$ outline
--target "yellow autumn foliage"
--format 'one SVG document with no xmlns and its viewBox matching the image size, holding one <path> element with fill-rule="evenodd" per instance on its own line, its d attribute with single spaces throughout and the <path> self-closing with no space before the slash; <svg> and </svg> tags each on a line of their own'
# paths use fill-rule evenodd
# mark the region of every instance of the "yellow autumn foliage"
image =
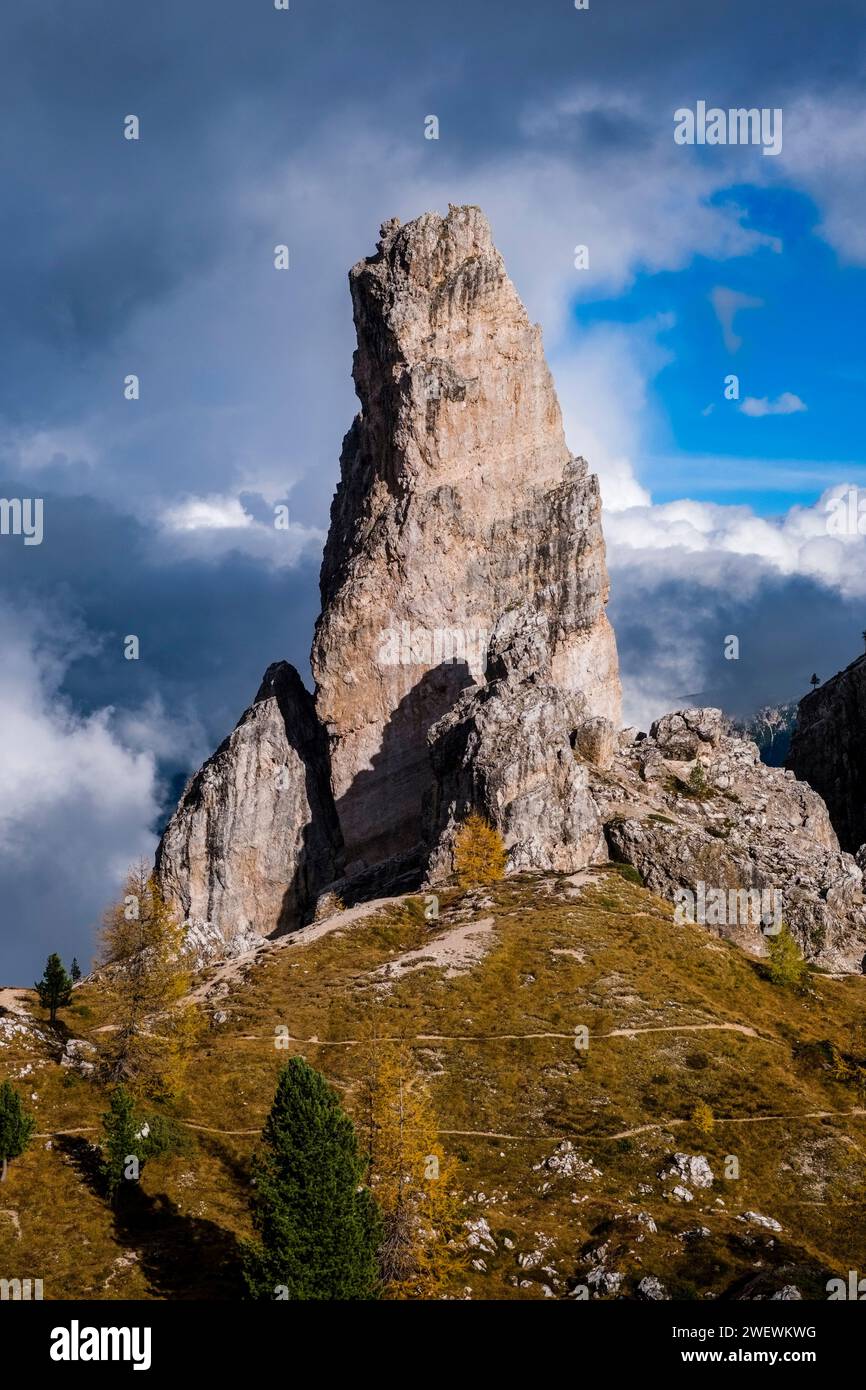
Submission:
<svg viewBox="0 0 866 1390">
<path fill-rule="evenodd" d="M 473 812 L 462 825 L 456 836 L 454 850 L 455 871 L 458 884 L 462 889 L 494 883 L 503 877 L 507 861 L 507 854 L 501 834 L 480 815 Z"/>
</svg>

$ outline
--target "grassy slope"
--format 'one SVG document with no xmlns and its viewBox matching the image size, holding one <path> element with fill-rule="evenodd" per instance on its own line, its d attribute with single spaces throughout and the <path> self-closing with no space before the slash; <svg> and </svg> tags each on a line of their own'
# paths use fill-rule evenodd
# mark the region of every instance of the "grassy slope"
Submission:
<svg viewBox="0 0 866 1390">
<path fill-rule="evenodd" d="M 0 1190 L 0 1276 L 42 1277 L 47 1298 L 236 1297 L 236 1239 L 248 1234 L 246 1165 L 286 1053 L 273 1045 L 276 1027 L 317 1042 L 291 1043 L 338 1086 L 349 1109 L 364 1062 L 363 1035 L 375 1011 L 380 1033 L 409 1038 L 431 1082 L 447 1149 L 456 1154 L 467 1199 L 467 1217 L 486 1216 L 498 1248 L 463 1280 L 476 1298 L 539 1297 L 544 1283 L 564 1295 L 570 1279 L 586 1272 L 585 1251 L 608 1241 L 607 1267 L 625 1275 L 621 1292 L 630 1296 L 642 1275 L 657 1274 L 674 1297 L 718 1296 L 769 1270 L 768 1292 L 792 1281 L 808 1296 L 823 1297 L 826 1277 L 866 1265 L 866 1116 L 849 1113 L 866 1101 L 801 1045 L 827 1039 L 862 1054 L 866 980 L 814 978 L 811 997 L 770 986 L 757 962 L 698 927 L 673 927 L 668 905 L 609 870 L 579 889 L 565 881 L 518 878 L 504 881 L 485 896 L 444 896 L 442 921 L 431 933 L 415 904 L 400 904 L 306 945 L 269 950 L 220 1004 L 230 1019 L 206 1033 L 175 1113 L 188 1124 L 189 1151 L 147 1167 L 140 1192 L 117 1221 L 96 1192 L 88 1173 L 104 1096 L 96 1086 L 49 1061 L 47 1045 L 17 1036 L 0 1047 L 2 1076 L 36 1063 L 19 1087 L 37 1092 L 38 1138 Z M 452 978 L 433 964 L 378 990 L 370 972 L 460 924 L 485 917 L 496 919 L 485 958 Z M 717 1180 L 687 1207 L 667 1200 L 657 1172 L 674 1150 L 706 1154 Z M 533 1170 L 566 1137 L 602 1174 L 588 1181 Z M 101 1004 L 95 987 L 84 985 L 66 1019 L 72 1034 L 97 1039 Z M 698 1134 L 688 1119 L 696 1100 L 708 1101 L 718 1121 L 709 1138 Z M 782 1235 L 760 1231 L 735 1219 L 750 1209 L 781 1221 Z M 517 1256 L 545 1244 L 547 1253 L 534 1269 L 518 1268 Z M 742 1025 L 756 1034 L 721 1030 L 686 1031 L 703 1023 Z M 590 1029 L 589 1050 L 576 1051 L 572 1035 L 579 1024 Z M 728 1154 L 740 1162 L 737 1181 L 722 1177 Z M 634 1219 L 647 1212 L 659 1228 L 653 1235 Z M 710 1236 L 684 1240 L 683 1233 L 703 1225 Z M 667 1030 L 605 1037 L 622 1028 Z M 534 1032 L 564 1036 L 503 1039 Z M 844 1113 L 805 1119 L 813 1111 Z"/>
</svg>

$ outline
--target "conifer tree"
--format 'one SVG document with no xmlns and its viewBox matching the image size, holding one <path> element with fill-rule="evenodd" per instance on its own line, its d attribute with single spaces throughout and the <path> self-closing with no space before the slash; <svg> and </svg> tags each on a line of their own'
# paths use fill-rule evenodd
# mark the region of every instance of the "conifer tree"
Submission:
<svg viewBox="0 0 866 1390">
<path fill-rule="evenodd" d="M 140 1174 L 141 1158 L 136 1149 L 137 1131 L 133 1098 L 124 1086 L 117 1086 L 111 1094 L 108 1111 L 102 1116 L 102 1124 L 105 1132 L 100 1169 L 110 1201 L 114 1202 L 127 1172 L 130 1158 L 138 1159 L 138 1174 Z"/>
<path fill-rule="evenodd" d="M 71 978 L 74 984 L 81 980 L 82 974 L 77 958 L 73 958 L 70 970 Z"/>
<path fill-rule="evenodd" d="M 507 861 L 507 853 L 500 832 L 477 813 L 473 812 L 466 819 L 456 836 L 454 850 L 455 869 L 458 885 L 463 889 L 490 884 L 499 880 L 503 877 Z"/>
<path fill-rule="evenodd" d="M 297 1055 L 281 1070 L 271 1111 L 263 1129 L 261 1148 L 253 1164 L 254 1186 L 252 1217 L 258 1240 L 245 1248 L 244 1273 L 251 1296 L 256 1299 L 323 1300 L 362 1300 L 377 1297 L 378 1279 L 376 1252 L 380 1237 L 380 1224 L 374 1201 L 362 1181 L 366 1165 L 359 1154 L 354 1126 L 323 1076 Z"/>
<path fill-rule="evenodd" d="M 124 1086 L 117 1086 L 110 1096 L 109 1109 L 101 1118 L 105 1137 L 102 1143 L 102 1156 L 100 1168 L 109 1198 L 114 1204 L 125 1180 L 138 1180 L 148 1159 L 160 1156 L 176 1146 L 176 1140 L 170 1125 L 161 1116 L 142 1116 L 137 1110 L 133 1098 Z"/>
<path fill-rule="evenodd" d="M 179 1087 L 189 1051 L 199 1034 L 200 1016 L 194 1006 L 182 1002 L 190 989 L 190 976 L 182 953 L 184 927 L 165 901 L 147 866 L 143 863 L 129 872 L 122 900 L 105 913 L 102 936 L 102 960 L 105 992 L 113 1029 L 104 1035 L 103 1051 L 104 1069 L 110 1082 L 127 1085 L 134 1094 L 161 1097 L 173 1094 Z"/>
<path fill-rule="evenodd" d="M 18 1157 L 24 1152 L 28 1145 L 36 1123 L 34 1118 L 25 1111 L 21 1097 L 8 1081 L 3 1081 L 0 1085 L 0 1181 L 6 1181 L 8 1161 Z"/>
<path fill-rule="evenodd" d="M 41 1006 L 49 1009 L 50 1023 L 55 1024 L 58 1009 L 69 1005 L 72 995 L 72 980 L 65 969 L 59 955 L 52 953 L 47 960 L 42 979 L 35 983 L 34 987 L 38 993 Z"/>
</svg>

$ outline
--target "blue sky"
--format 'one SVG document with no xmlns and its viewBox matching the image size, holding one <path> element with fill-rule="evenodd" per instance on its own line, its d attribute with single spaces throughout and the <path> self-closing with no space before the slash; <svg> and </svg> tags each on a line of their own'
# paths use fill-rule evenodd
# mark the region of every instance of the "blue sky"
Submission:
<svg viewBox="0 0 866 1390">
<path fill-rule="evenodd" d="M 294 0 L 287 14 L 260 0 L 47 1 L 4 14 L 0 62 L 0 170 L 5 191 L 0 216 L 0 495 L 45 498 L 45 541 L 37 548 L 0 536 L 0 903 L 0 982 L 31 978 L 52 948 L 90 960 L 94 926 L 129 860 L 150 853 L 179 781 L 226 736 L 273 659 L 288 658 L 305 674 L 318 597 L 318 568 L 343 435 L 356 407 L 350 375 L 353 334 L 346 271 L 373 248 L 382 219 L 479 202 L 529 311 L 541 323 L 572 447 L 600 476 L 628 718 L 642 725 L 701 690 L 740 712 L 801 694 L 813 668 L 826 676 L 855 656 L 866 619 L 865 539 L 827 537 L 827 489 L 866 482 L 862 419 L 866 211 L 864 37 L 860 0 L 774 0 L 699 7 L 687 0 L 596 0 L 581 13 L 567 0 L 439 0 L 434 8 L 380 0 Z M 777 159 L 752 148 L 675 146 L 673 112 L 696 103 L 783 108 L 785 142 Z M 720 292 L 762 302 L 733 319 L 742 344 L 732 352 L 712 299 Z M 805 410 L 747 414 L 742 404 L 797 396 Z M 293 268 L 281 278 L 271 267 L 274 244 L 289 243 Z M 741 636 L 741 661 L 726 664 L 719 653 L 728 632 Z M 277 534 L 269 521 L 276 503 L 290 505 L 291 530 Z M 123 661 L 123 637 L 140 635 L 141 661 Z M 141 116 L 141 140 L 121 138 L 126 113 Z M 123 377 L 140 374 L 141 400 L 123 400 Z M 727 373 L 739 374 L 741 401 L 722 398 Z M 575 244 L 590 246 L 590 271 L 574 270 Z M 423 139 L 427 114 L 439 115 L 440 140 Z"/>
<path fill-rule="evenodd" d="M 635 324 L 655 318 L 671 320 L 658 339 L 670 355 L 654 379 L 656 423 L 641 461 L 640 478 L 661 503 L 683 495 L 747 504 L 762 514 L 777 514 L 796 504 L 814 503 L 829 483 L 844 476 L 861 485 L 866 478 L 863 395 L 866 378 L 861 330 L 866 314 L 866 272 L 859 266 L 841 266 L 834 251 L 815 233 L 820 214 L 811 199 L 787 189 L 766 190 L 738 184 L 721 195 L 744 209 L 746 224 L 779 241 L 779 246 L 720 262 L 700 255 L 681 272 L 639 273 L 628 291 L 615 297 L 583 298 L 574 313 L 576 335 L 595 323 Z M 743 344 L 730 352 L 712 305 L 712 291 L 721 283 L 764 305 L 741 311 L 735 326 Z M 808 409 L 785 415 L 750 418 L 737 408 L 746 396 L 777 398 L 785 391 L 797 393 Z M 740 402 L 725 400 L 724 383 L 730 372 L 739 376 Z M 704 460 L 729 460 L 727 469 L 701 465 Z"/>
</svg>

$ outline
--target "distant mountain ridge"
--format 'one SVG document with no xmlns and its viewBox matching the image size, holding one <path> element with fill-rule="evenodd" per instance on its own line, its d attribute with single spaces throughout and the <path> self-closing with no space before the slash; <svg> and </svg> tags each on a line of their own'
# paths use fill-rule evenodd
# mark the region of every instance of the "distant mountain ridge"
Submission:
<svg viewBox="0 0 866 1390">
<path fill-rule="evenodd" d="M 763 706 L 750 717 L 732 721 L 733 728 L 744 736 L 753 740 L 759 748 L 762 762 L 773 767 L 785 766 L 794 732 L 796 728 L 799 704 L 796 700 L 785 703 Z"/>
</svg>

